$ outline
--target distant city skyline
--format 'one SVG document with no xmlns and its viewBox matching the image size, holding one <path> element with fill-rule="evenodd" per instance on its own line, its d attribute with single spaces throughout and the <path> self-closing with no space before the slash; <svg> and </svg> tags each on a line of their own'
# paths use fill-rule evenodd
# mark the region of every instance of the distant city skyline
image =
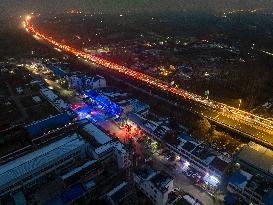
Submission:
<svg viewBox="0 0 273 205">
<path fill-rule="evenodd" d="M 214 12 L 227 10 L 232 9 L 243 9 L 258 8 L 273 11 L 273 1 L 269 0 L 200 0 L 195 0 L 194 2 L 191 0 L 114 0 L 102 0 L 98 1 L 92 0 L 1 0 L 0 5 L 0 16 L 10 16 L 23 15 L 32 11 L 41 13 L 46 12 L 60 13 L 66 10 L 72 9 L 76 9 L 81 10 L 85 12 L 98 12 L 115 13 L 129 11 L 135 12 L 148 11 L 171 11 L 176 10 L 176 11 L 188 9 L 191 10 L 196 10 Z"/>
</svg>

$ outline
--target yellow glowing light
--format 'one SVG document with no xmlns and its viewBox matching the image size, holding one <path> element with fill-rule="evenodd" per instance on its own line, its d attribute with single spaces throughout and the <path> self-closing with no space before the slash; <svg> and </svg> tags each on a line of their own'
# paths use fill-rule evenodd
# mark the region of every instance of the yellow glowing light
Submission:
<svg viewBox="0 0 273 205">
<path fill-rule="evenodd" d="M 29 14 L 27 17 L 26 15 L 26 20 L 30 20 L 31 18 L 31 16 Z"/>
</svg>

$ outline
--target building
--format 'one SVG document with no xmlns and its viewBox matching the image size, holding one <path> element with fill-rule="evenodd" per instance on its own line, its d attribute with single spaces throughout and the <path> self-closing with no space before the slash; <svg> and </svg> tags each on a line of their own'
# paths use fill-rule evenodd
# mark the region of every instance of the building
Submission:
<svg viewBox="0 0 273 205">
<path fill-rule="evenodd" d="M 104 77 L 99 75 L 93 76 L 73 75 L 67 78 L 69 86 L 69 87 L 76 88 L 80 88 L 84 86 L 84 87 L 92 89 L 102 88 L 106 87 L 106 81 Z"/>
<path fill-rule="evenodd" d="M 70 76 L 66 79 L 68 79 L 68 83 L 69 87 L 74 88 L 81 88 L 79 87 L 83 86 L 83 81 L 81 77 L 77 75 L 73 75 L 71 76 Z"/>
<path fill-rule="evenodd" d="M 104 77 L 99 75 L 95 75 L 97 76 L 86 78 L 85 79 L 85 86 L 89 87 L 93 89 L 99 88 L 103 88 L 106 87 L 106 81 Z"/>
<path fill-rule="evenodd" d="M 203 179 L 207 185 L 213 189 L 217 188 L 221 181 L 226 170 L 232 159 L 223 155 L 223 156 L 218 153 L 214 152 L 205 146 L 201 143 L 193 139 L 192 137 L 185 133 L 182 133 L 178 138 L 178 145 L 175 145 L 166 143 L 169 149 L 179 155 L 185 169 L 190 167 L 196 170 L 203 175 Z M 161 142 L 163 136 L 171 129 L 166 126 L 166 122 L 156 122 L 149 120 L 147 120 L 138 114 L 132 113 L 128 113 L 128 123 L 134 126 L 140 127 L 143 131 L 147 133 L 151 136 Z"/>
<path fill-rule="evenodd" d="M 245 171 L 240 169 L 240 170 L 235 171 L 231 176 L 228 183 L 227 190 L 236 197 L 240 199 L 242 199 L 249 204 L 258 205 L 272 205 L 273 203 L 273 189 L 272 184 L 269 183 L 265 181 L 261 178 L 253 175 Z"/>
<path fill-rule="evenodd" d="M 89 145 L 79 134 L 75 133 L 52 143 L 33 152 L 25 155 L 7 163 L 1 166 L 0 167 L 0 196 L 7 195 L 5 194 L 16 192 L 23 189 L 32 187 L 34 185 L 41 183 L 46 180 L 47 176 L 54 176 L 60 174 L 62 170 L 72 165 L 76 162 L 86 157 L 88 150 Z"/>
<path fill-rule="evenodd" d="M 127 182 L 123 182 L 121 183 L 115 187 L 106 194 L 106 200 L 108 204 L 113 205 L 117 205 L 122 203 L 128 195 L 129 186 Z"/>
<path fill-rule="evenodd" d="M 234 157 L 234 161 L 237 163 L 245 170 L 256 175 L 259 175 L 271 182 L 273 182 L 273 151 L 260 145 L 253 143 L 255 142 L 251 142 L 246 145 L 245 145 L 238 151 Z"/>
<path fill-rule="evenodd" d="M 53 131 L 51 130 L 56 129 L 64 126 L 72 122 L 73 118 L 75 117 L 73 113 L 69 112 L 64 112 L 41 120 L 33 122 L 32 123 L 25 126 L 26 129 L 31 136 L 32 138 L 36 138 L 44 134 L 48 133 L 48 131 Z"/>
<path fill-rule="evenodd" d="M 202 203 L 197 199 L 196 199 L 192 196 L 188 194 L 184 194 L 186 195 L 180 196 L 174 201 L 169 204 L 171 205 L 202 205 Z"/>
<path fill-rule="evenodd" d="M 64 111 L 68 110 L 69 108 L 68 104 L 65 102 L 57 95 L 51 90 L 47 88 L 42 88 L 40 92 L 41 92 L 42 96 L 44 96 L 57 110 L 61 112 Z"/>
<path fill-rule="evenodd" d="M 152 200 L 154 204 L 161 205 L 163 205 L 167 203 L 169 194 L 173 189 L 173 178 L 169 175 L 166 173 L 162 171 L 161 172 L 157 172 L 148 166 L 143 166 L 134 172 L 134 181 L 137 185 L 137 186 L 146 196 Z"/>
<path fill-rule="evenodd" d="M 92 154 L 93 158 L 99 160 L 103 163 L 107 163 L 110 161 L 116 161 L 119 168 L 123 169 L 129 167 L 131 163 L 129 159 L 129 155 L 125 148 L 123 144 L 116 140 L 110 137 L 106 134 L 100 129 L 91 123 L 90 123 L 83 126 L 81 132 L 82 134 L 85 138 L 90 144 L 90 153 Z"/>
<path fill-rule="evenodd" d="M 206 147 L 201 143 L 196 141 L 190 136 L 184 134 L 179 137 L 180 142 L 178 146 L 173 149 L 182 157 L 183 166 L 187 167 L 191 167 L 203 174 L 203 179 L 208 185 L 213 187 L 217 187 L 222 179 L 223 175 L 229 164 L 231 160 L 221 156 L 214 153 Z"/>
<path fill-rule="evenodd" d="M 47 66 L 47 68 L 48 68 L 56 75 L 62 78 L 63 78 L 68 75 L 67 74 L 67 73 L 59 67 L 51 63 L 50 62 Z"/>
<path fill-rule="evenodd" d="M 135 113 L 140 113 L 147 112 L 149 109 L 149 105 L 146 104 L 136 99 L 124 99 L 122 100 L 117 102 L 117 104 L 121 106 L 123 109 L 125 114 L 126 113 L 132 112 Z"/>
<path fill-rule="evenodd" d="M 89 180 L 103 173 L 104 169 L 104 168 L 101 163 L 97 160 L 90 160 L 86 162 L 77 167 L 73 168 L 73 169 L 66 173 L 62 176 L 60 178 L 66 187 L 67 187 L 80 181 L 84 181 L 87 179 Z"/>
<path fill-rule="evenodd" d="M 76 204 L 80 204 L 79 202 L 77 203 L 77 200 L 83 199 L 85 200 L 86 191 L 81 183 L 77 183 L 73 185 L 64 190 L 61 194 L 59 194 L 43 204 L 46 205 L 50 205 L 54 204 L 63 205 Z"/>
</svg>

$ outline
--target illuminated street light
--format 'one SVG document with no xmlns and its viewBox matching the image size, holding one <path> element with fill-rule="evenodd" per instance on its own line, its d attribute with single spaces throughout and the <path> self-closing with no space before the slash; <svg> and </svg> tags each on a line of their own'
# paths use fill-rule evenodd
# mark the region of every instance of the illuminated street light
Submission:
<svg viewBox="0 0 273 205">
<path fill-rule="evenodd" d="M 239 99 L 239 102 L 238 109 L 240 109 L 242 103 L 242 99 Z"/>
</svg>

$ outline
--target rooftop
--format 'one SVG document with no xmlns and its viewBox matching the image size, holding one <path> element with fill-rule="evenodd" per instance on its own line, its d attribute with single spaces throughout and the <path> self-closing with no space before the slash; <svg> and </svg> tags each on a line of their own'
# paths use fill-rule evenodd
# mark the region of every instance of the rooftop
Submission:
<svg viewBox="0 0 273 205">
<path fill-rule="evenodd" d="M 195 199 L 191 196 L 186 194 L 187 195 L 182 196 L 180 200 L 175 203 L 175 205 L 201 205 L 201 203 L 200 203 Z"/>
<path fill-rule="evenodd" d="M 179 139 L 182 141 L 189 141 L 196 142 L 190 135 L 186 133 L 183 133 L 179 135 Z"/>
<path fill-rule="evenodd" d="M 211 166 L 217 170 L 221 172 L 223 172 L 226 168 L 228 165 L 228 163 L 227 162 L 223 160 L 218 157 L 216 157 L 211 161 L 210 166 Z"/>
<path fill-rule="evenodd" d="M 62 179 L 63 180 L 69 177 L 74 175 L 75 174 L 88 167 L 92 165 L 98 161 L 96 160 L 91 160 L 87 162 L 80 166 L 73 169 L 61 177 Z"/>
<path fill-rule="evenodd" d="M 51 90 L 47 88 L 43 88 L 42 90 L 41 88 L 41 93 L 59 109 L 62 110 L 66 110 L 68 108 L 68 104 L 61 99 Z"/>
<path fill-rule="evenodd" d="M 129 119 L 133 122 L 140 126 L 144 126 L 143 125 L 146 121 L 146 119 L 145 119 L 139 115 L 134 113 L 129 113 L 128 116 Z"/>
<path fill-rule="evenodd" d="M 48 67 L 53 73 L 62 77 L 64 77 L 68 74 L 66 72 L 61 69 L 61 68 L 56 66 L 51 63 L 47 65 Z"/>
<path fill-rule="evenodd" d="M 48 118 L 33 122 L 30 124 L 26 126 L 26 128 L 29 133 L 33 138 L 41 136 L 44 132 L 49 130 L 64 126 L 66 124 L 71 121 L 72 121 L 73 117 L 73 115 L 72 114 L 68 112 L 64 112 L 53 116 L 48 117 Z"/>
<path fill-rule="evenodd" d="M 251 165 L 253 168 L 253 166 L 264 171 L 268 173 L 273 174 L 273 151 L 255 143 L 251 142 L 249 143 L 241 148 L 241 149 L 237 154 L 236 158 L 246 163 Z"/>
<path fill-rule="evenodd" d="M 176 147 L 179 149 L 184 149 L 188 151 L 189 152 L 191 152 L 194 148 L 200 144 L 201 143 L 199 143 L 196 141 L 190 136 L 186 133 L 182 133 L 178 138 L 180 140 L 180 144 Z"/>
<path fill-rule="evenodd" d="M 46 205 L 61 205 L 72 204 L 72 202 L 84 194 L 85 190 L 84 189 L 80 183 L 79 183 L 72 185 L 72 186 L 65 190 L 62 194 L 55 197 L 51 199 L 45 203 L 43 204 Z"/>
<path fill-rule="evenodd" d="M 166 192 L 168 189 L 166 187 L 173 179 L 170 175 L 163 171 L 161 171 L 161 172 L 154 176 L 151 180 L 152 182 L 155 186 L 159 190 L 162 192 Z"/>
<path fill-rule="evenodd" d="M 71 135 L 33 152 L 16 159 L 5 164 L 0 167 L 0 189 L 2 189 L 9 185 L 10 182 L 15 181 L 22 176 L 26 176 L 37 169 L 46 166 L 50 162 L 70 153 L 72 151 L 78 148 L 86 143 L 80 135 L 76 133 Z"/>
<path fill-rule="evenodd" d="M 106 194 L 107 196 L 108 197 L 112 199 L 112 200 L 115 204 L 119 204 L 126 196 L 127 190 L 128 192 L 127 186 L 128 188 L 128 184 L 127 182 L 123 182 L 117 186 L 111 190 L 111 191 Z"/>
<path fill-rule="evenodd" d="M 87 124 L 83 127 L 83 130 L 87 132 L 90 135 L 101 145 L 106 144 L 106 143 L 111 141 L 111 138 L 107 135 L 101 130 L 91 123 Z"/>
<path fill-rule="evenodd" d="M 147 166 L 144 166 L 140 168 L 135 171 L 135 174 L 143 179 L 147 180 L 156 175 L 156 171 L 151 168 L 152 167 L 145 165 Z"/>
<path fill-rule="evenodd" d="M 205 163 L 208 165 L 215 159 L 216 155 L 215 155 L 208 150 L 208 149 L 201 145 L 197 146 L 194 150 L 193 148 L 192 153 L 193 154 L 200 159 Z"/>
<path fill-rule="evenodd" d="M 93 77 L 92 81 L 94 82 L 100 80 L 105 80 L 105 78 L 103 76 L 97 75 L 94 77 Z"/>
<path fill-rule="evenodd" d="M 241 187 L 239 188 L 244 189 L 246 186 L 249 180 L 250 181 L 252 177 L 252 175 L 242 170 L 238 170 L 234 172 L 231 176 L 229 180 L 229 184 L 230 183 L 237 186 L 237 187 Z"/>
<path fill-rule="evenodd" d="M 265 204 L 269 204 L 269 205 L 273 203 L 273 189 L 271 189 L 266 193 L 265 194 L 263 197 L 262 202 Z"/>
</svg>

